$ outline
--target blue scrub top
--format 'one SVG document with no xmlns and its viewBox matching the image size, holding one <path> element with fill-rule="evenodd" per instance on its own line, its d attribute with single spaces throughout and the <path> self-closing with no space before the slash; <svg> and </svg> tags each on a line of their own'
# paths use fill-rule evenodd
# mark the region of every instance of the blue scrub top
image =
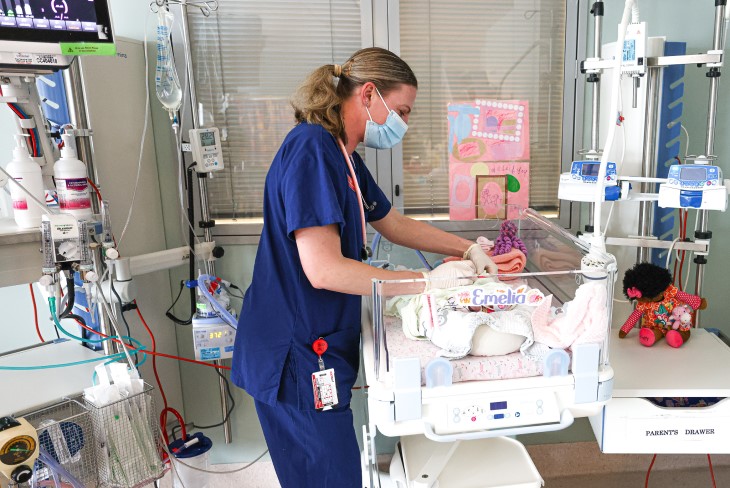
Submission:
<svg viewBox="0 0 730 488">
<path fill-rule="evenodd" d="M 359 364 L 361 297 L 327 290 L 313 288 L 303 270 L 294 236 L 297 229 L 335 224 L 339 227 L 342 255 L 359 261 L 363 244 L 359 200 L 353 187 L 348 184 L 349 172 L 347 164 L 335 138 L 320 125 L 300 123 L 288 134 L 273 161 L 266 178 L 263 203 L 264 223 L 255 263 L 252 282 L 245 295 L 239 321 L 232 363 L 231 380 L 259 401 L 276 406 L 282 374 L 289 374 L 296 385 L 298 409 L 314 409 L 314 402 L 311 374 L 319 370 L 317 356 L 312 349 L 312 343 L 321 336 L 329 346 L 323 357 L 325 368 L 334 368 L 340 405 L 349 403 Z M 367 222 L 383 219 L 391 209 L 391 204 L 377 185 L 358 154 L 353 153 L 354 165 L 360 187 L 367 203 L 377 202 L 375 208 L 369 212 L 365 209 Z"/>
</svg>

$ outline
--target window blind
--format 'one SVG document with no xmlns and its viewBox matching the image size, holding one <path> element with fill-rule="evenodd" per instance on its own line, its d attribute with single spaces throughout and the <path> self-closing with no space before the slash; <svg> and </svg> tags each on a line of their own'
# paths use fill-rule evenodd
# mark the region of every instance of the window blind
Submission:
<svg viewBox="0 0 730 488">
<path fill-rule="evenodd" d="M 284 137 L 294 125 L 293 110 L 288 102 L 296 88 L 312 70 L 326 63 L 342 63 L 361 46 L 361 15 L 359 2 L 350 0 L 311 0 L 307 2 L 275 0 L 218 0 L 219 9 L 206 18 L 196 8 L 188 11 L 197 100 L 204 126 L 217 126 L 221 132 L 225 169 L 209 179 L 209 200 L 212 218 L 260 217 L 262 213 L 263 191 L 266 173 Z"/>
<path fill-rule="evenodd" d="M 473 102 L 477 100 L 525 100 L 529 102 L 530 136 L 530 206 L 537 209 L 554 210 L 558 209 L 557 189 L 561 164 L 566 6 L 565 0 L 476 1 L 400 0 L 400 39 L 401 55 L 414 71 L 419 81 L 419 90 L 403 146 L 404 203 L 406 208 L 444 209 L 449 203 L 449 185 L 447 104 L 454 102 Z"/>
</svg>

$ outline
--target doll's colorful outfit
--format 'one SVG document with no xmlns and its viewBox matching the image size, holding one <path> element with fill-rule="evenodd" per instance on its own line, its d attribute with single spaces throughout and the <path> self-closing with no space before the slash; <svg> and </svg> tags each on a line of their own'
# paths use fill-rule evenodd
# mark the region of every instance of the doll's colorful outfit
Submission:
<svg viewBox="0 0 730 488">
<path fill-rule="evenodd" d="M 699 308 L 701 304 L 701 297 L 681 291 L 673 285 L 669 285 L 664 292 L 664 296 L 662 300 L 655 302 L 638 302 L 635 309 L 621 328 L 622 333 L 629 333 L 641 318 L 641 328 L 647 327 L 651 329 L 658 330 L 664 335 L 673 328 L 669 321 L 673 310 L 677 305 L 687 304 L 695 310 Z M 690 329 L 689 324 L 680 324 L 678 331 L 685 331 Z"/>
</svg>

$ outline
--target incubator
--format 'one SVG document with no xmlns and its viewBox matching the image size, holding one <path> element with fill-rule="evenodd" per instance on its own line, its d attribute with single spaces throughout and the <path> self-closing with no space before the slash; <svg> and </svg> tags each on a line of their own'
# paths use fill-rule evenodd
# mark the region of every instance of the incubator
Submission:
<svg viewBox="0 0 730 488">
<path fill-rule="evenodd" d="M 387 436 L 415 436 L 421 440 L 411 453 L 440 448 L 438 444 L 477 441 L 513 435 L 560 430 L 570 426 L 576 418 L 597 414 L 613 393 L 613 370 L 608 360 L 613 288 L 617 272 L 613 256 L 588 249 L 587 245 L 530 209 L 510 209 L 506 214 L 515 216 L 511 221 L 517 228 L 517 237 L 511 237 L 512 250 L 492 257 L 500 271 L 498 275 L 475 277 L 472 285 L 444 289 L 432 287 L 423 293 L 421 280 L 374 281 L 372 297 L 363 304 L 363 362 L 368 388 L 369 434 L 374 437 L 376 430 Z M 416 258 L 383 241 L 373 250 L 379 265 L 393 268 L 437 264 L 437 257 Z M 504 220 L 476 220 L 461 223 L 486 238 L 505 231 Z M 404 465 L 408 464 L 409 449 L 400 449 Z M 525 253 L 518 249 L 517 238 L 522 242 Z M 477 462 L 473 469 L 487 469 Z M 415 442 L 411 439 L 402 448 Z"/>
</svg>

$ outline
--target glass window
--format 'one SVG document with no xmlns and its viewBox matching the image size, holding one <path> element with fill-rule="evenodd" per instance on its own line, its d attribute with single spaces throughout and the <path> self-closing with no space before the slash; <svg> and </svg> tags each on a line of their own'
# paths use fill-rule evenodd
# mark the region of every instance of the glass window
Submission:
<svg viewBox="0 0 730 488">
<path fill-rule="evenodd" d="M 477 200 L 479 192 L 458 190 L 453 174 L 469 178 L 476 184 L 476 174 L 495 174 L 507 167 L 514 171 L 529 170 L 529 177 L 524 174 L 522 187 L 529 185 L 529 205 L 538 210 L 552 212 L 558 209 L 557 187 L 561 168 L 564 68 L 566 34 L 566 0 L 527 0 L 515 2 L 400 0 L 400 53 L 413 69 L 419 81 L 418 95 L 403 146 L 403 191 L 405 208 L 442 211 L 449 206 L 451 192 L 454 198 Z M 517 194 L 505 179 L 507 204 Z M 470 166 L 455 167 L 455 160 Z M 517 166 L 504 164 L 516 162 L 528 163 Z M 518 119 L 520 110 L 529 114 Z M 480 162 L 488 162 L 475 169 Z"/>
<path fill-rule="evenodd" d="M 351 0 L 311 0 L 307 2 L 272 0 L 218 0 L 219 9 L 206 18 L 195 8 L 188 9 L 196 91 L 203 127 L 215 126 L 220 129 L 226 168 L 209 180 L 209 200 L 212 217 L 217 219 L 255 217 L 261 217 L 264 181 L 270 164 L 284 137 L 294 124 L 293 111 L 288 101 L 296 88 L 313 69 L 323 64 L 343 61 L 362 46 L 360 4 Z"/>
</svg>

